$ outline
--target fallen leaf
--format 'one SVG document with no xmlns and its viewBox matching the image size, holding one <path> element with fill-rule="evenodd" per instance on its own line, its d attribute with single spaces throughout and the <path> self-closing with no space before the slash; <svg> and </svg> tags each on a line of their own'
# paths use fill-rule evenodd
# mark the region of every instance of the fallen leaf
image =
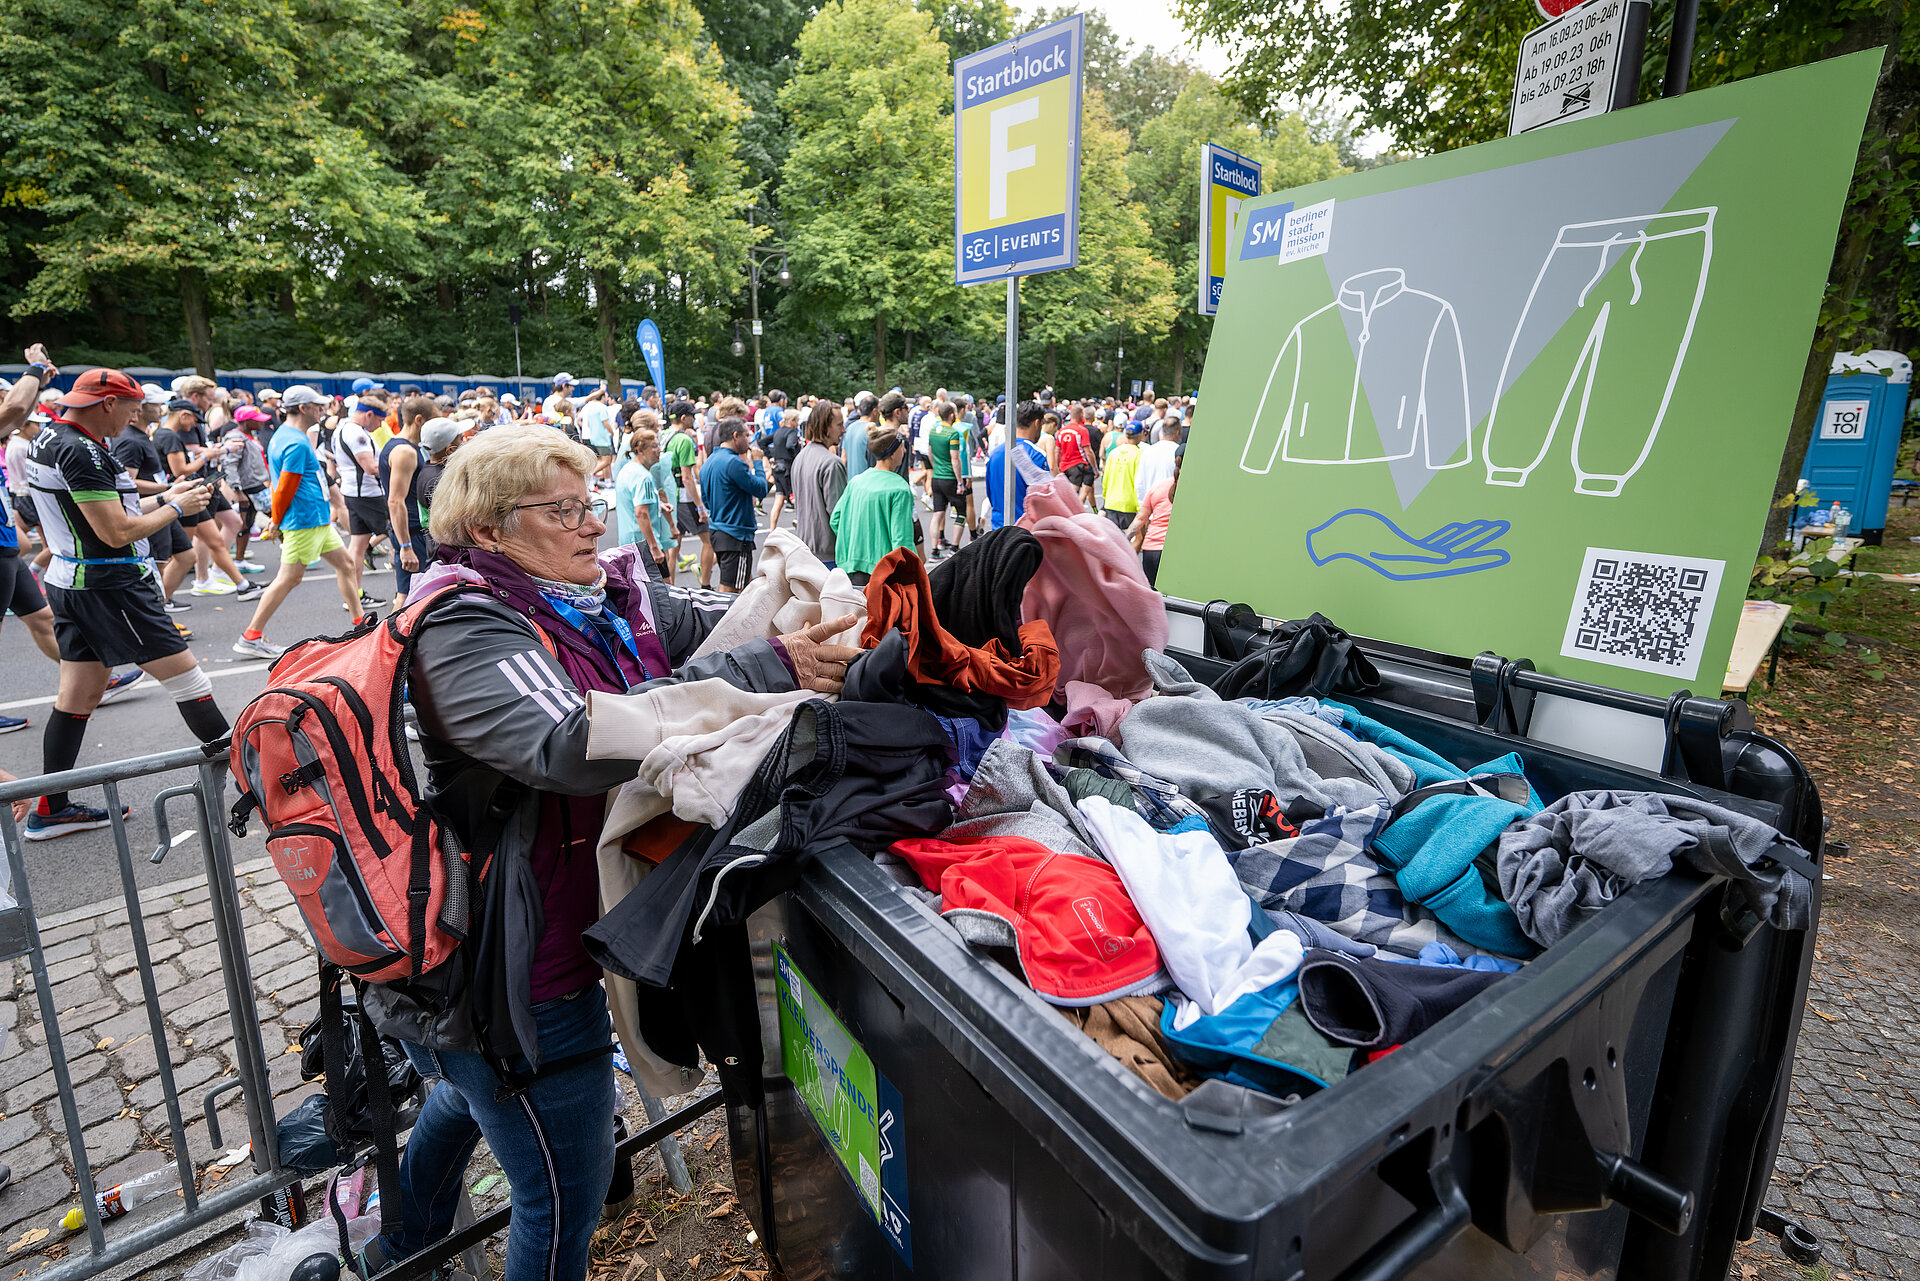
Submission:
<svg viewBox="0 0 1920 1281">
<path fill-rule="evenodd" d="M 687 1265 L 689 1269 L 698 1270 L 703 1255 L 699 1254 L 695 1254 L 687 1260 Z"/>
<path fill-rule="evenodd" d="M 656 1266 L 655 1273 L 655 1281 L 665 1281 L 663 1272 Z"/>
<path fill-rule="evenodd" d="M 114 1044 L 115 1038 L 110 1036 L 101 1038 L 96 1044 L 95 1049 L 103 1051 Z"/>
<path fill-rule="evenodd" d="M 729 1202 L 708 1213 L 705 1217 L 710 1220 L 722 1218 L 732 1213 L 736 1207 L 733 1203 Z"/>
<path fill-rule="evenodd" d="M 8 1246 L 8 1253 L 12 1253 L 32 1246 L 45 1239 L 51 1234 L 47 1228 L 36 1228 L 26 1232 L 18 1239 Z"/>
<path fill-rule="evenodd" d="M 704 1146 L 706 1152 L 711 1153 L 718 1142 L 723 1136 L 723 1133 L 717 1133 L 709 1138 Z"/>
</svg>

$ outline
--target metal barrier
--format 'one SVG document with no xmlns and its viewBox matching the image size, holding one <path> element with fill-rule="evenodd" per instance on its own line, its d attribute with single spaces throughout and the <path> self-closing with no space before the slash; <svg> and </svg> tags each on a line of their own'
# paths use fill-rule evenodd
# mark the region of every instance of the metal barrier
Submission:
<svg viewBox="0 0 1920 1281">
<path fill-rule="evenodd" d="M 34 1281 L 80 1281 L 162 1247 L 293 1184 L 297 1176 L 279 1164 L 276 1117 L 225 816 L 226 741 L 0 784 L 0 831 L 17 906 L 0 908 L 0 961 L 26 954 L 33 974 L 43 1040 L 53 1072 L 89 1248 L 33 1272 Z M 95 786 L 104 794 L 179 1183 L 184 1204 L 178 1212 L 133 1227 L 109 1241 L 101 1221 L 71 1073 L 33 904 L 21 837 L 10 802 Z M 237 1087 L 244 1103 L 254 1171 L 251 1177 L 200 1195 L 171 1060 L 169 1035 L 160 1006 L 119 789 L 122 782 L 178 770 L 193 770 L 193 781 L 161 790 L 152 803 L 159 842 L 150 859 L 157 863 L 176 842 L 166 811 L 169 802 L 192 796 L 190 824 L 200 840 L 215 939 L 233 1033 L 234 1076 L 215 1083 L 206 1100 L 209 1138 L 220 1143 L 213 1096 Z M 510 1209 L 504 1206 L 387 1271 L 391 1279 L 417 1275 L 507 1227 Z M 617 1145 L 620 1160 L 668 1140 L 673 1133 L 719 1106 L 721 1094 L 715 1089 L 662 1118 L 658 1103 L 643 1094 L 651 1124 Z"/>
<path fill-rule="evenodd" d="M 264 1197 L 294 1180 L 279 1164 L 271 1094 L 231 852 L 221 813 L 226 766 L 224 742 L 0 784 L 0 827 L 39 1007 L 42 1037 L 51 1062 L 90 1249 L 35 1272 L 36 1281 L 77 1281 L 136 1257 Z M 138 1226 L 108 1242 L 99 1213 L 64 1041 L 49 982 L 20 835 L 9 805 L 13 800 L 92 787 L 103 788 L 111 829 L 184 1207 L 178 1213 Z M 189 1149 L 169 1051 L 170 1041 L 160 1007 L 118 786 L 127 780 L 184 769 L 195 771 L 194 782 L 163 791 L 154 804 L 161 817 L 162 851 L 170 844 L 163 808 L 172 798 L 194 797 L 190 820 L 199 837 L 209 892 L 209 906 L 234 1035 L 233 1058 L 244 1101 L 255 1174 L 201 1197 Z"/>
</svg>

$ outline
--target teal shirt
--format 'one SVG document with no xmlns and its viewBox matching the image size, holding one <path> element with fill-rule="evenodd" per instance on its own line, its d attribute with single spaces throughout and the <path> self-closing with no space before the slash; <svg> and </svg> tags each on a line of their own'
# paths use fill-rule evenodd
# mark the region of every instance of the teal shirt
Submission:
<svg viewBox="0 0 1920 1281">
<path fill-rule="evenodd" d="M 641 486 L 653 489 L 653 481 L 647 470 L 636 461 L 629 459 L 619 470 L 615 479 L 614 501 L 617 537 L 622 545 L 644 544 L 644 540 L 635 510 L 637 504 L 642 501 Z"/>
<path fill-rule="evenodd" d="M 914 495 L 905 478 L 885 467 L 871 466 L 850 480 L 832 514 L 837 566 L 849 572 L 871 573 L 880 560 L 899 547 L 913 547 L 915 524 Z"/>
</svg>

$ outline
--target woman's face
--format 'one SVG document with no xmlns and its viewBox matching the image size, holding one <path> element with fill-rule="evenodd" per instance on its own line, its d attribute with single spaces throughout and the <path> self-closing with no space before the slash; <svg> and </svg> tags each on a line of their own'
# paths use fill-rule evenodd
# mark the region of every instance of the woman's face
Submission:
<svg viewBox="0 0 1920 1281">
<path fill-rule="evenodd" d="M 577 529 L 566 529 L 558 504 L 585 505 L 594 501 L 584 477 L 567 469 L 557 469 L 553 482 L 545 488 L 527 494 L 519 503 L 518 519 L 497 534 L 498 549 L 533 577 L 590 585 L 598 580 L 601 570 L 596 546 L 607 525 L 591 507 L 581 515 Z"/>
</svg>

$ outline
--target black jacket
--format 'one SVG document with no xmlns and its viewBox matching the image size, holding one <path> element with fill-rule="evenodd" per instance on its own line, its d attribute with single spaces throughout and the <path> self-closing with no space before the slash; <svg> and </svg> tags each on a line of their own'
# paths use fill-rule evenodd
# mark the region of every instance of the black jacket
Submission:
<svg viewBox="0 0 1920 1281">
<path fill-rule="evenodd" d="M 795 883 L 812 854 L 844 840 L 871 853 L 898 839 L 941 831 L 953 818 L 943 787 L 949 759 L 948 738 L 932 715 L 904 705 L 811 700 L 798 708 L 793 723 L 765 758 L 724 829 L 696 833 L 585 935 L 587 950 L 604 968 L 639 985 L 640 1032 L 652 1050 L 674 1064 L 697 1066 L 701 1049 L 716 1067 L 729 1102 L 758 1107 L 762 1098 L 760 1033 L 745 925 L 750 913 Z"/>
</svg>

